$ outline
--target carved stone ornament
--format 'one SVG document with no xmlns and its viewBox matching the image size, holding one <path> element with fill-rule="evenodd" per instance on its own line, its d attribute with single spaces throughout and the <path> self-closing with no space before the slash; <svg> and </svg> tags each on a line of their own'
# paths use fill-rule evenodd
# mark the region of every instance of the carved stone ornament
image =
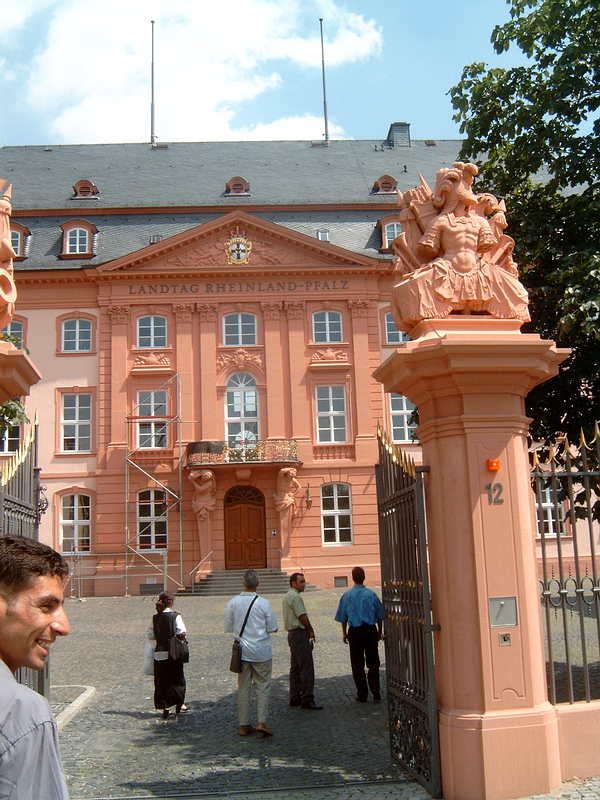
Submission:
<svg viewBox="0 0 600 800">
<path fill-rule="evenodd" d="M 368 315 L 368 311 L 369 305 L 368 301 L 362 300 L 351 300 L 347 302 L 350 309 L 353 317 L 365 317 Z"/>
<path fill-rule="evenodd" d="M 197 304 L 196 307 L 202 322 L 212 322 L 216 321 L 217 317 L 217 306 L 212 304 Z"/>
<path fill-rule="evenodd" d="M 192 314 L 195 307 L 191 304 L 174 304 L 173 308 L 177 321 L 184 322 L 190 322 L 192 318 Z"/>
<path fill-rule="evenodd" d="M 246 237 L 245 233 L 236 228 L 231 234 L 230 238 L 226 240 L 224 247 L 227 261 L 228 264 L 243 265 L 249 263 L 250 257 L 252 250 L 252 242 Z"/>
<path fill-rule="evenodd" d="M 193 469 L 188 473 L 188 477 L 194 488 L 194 492 L 192 500 L 192 509 L 198 521 L 204 520 L 208 518 L 210 512 L 216 508 L 216 481 L 214 473 L 210 470 L 206 469 Z"/>
<path fill-rule="evenodd" d="M 120 324 L 127 323 L 129 319 L 130 309 L 126 306 L 111 306 L 106 308 L 106 312 L 112 324 Z"/>
<path fill-rule="evenodd" d="M 407 332 L 424 319 L 446 318 L 451 314 L 476 314 L 501 319 L 529 320 L 527 292 L 519 280 L 517 267 L 512 257 L 515 241 L 503 233 L 507 226 L 504 203 L 490 194 L 474 195 L 472 183 L 479 170 L 473 163 L 454 162 L 452 166 L 438 171 L 433 192 L 422 177 L 420 185 L 401 194 L 399 198 L 403 231 L 393 242 L 396 273 L 399 279 L 393 289 L 394 318 L 398 328 Z"/>
<path fill-rule="evenodd" d="M 170 367 L 170 359 L 165 353 L 161 353 L 149 352 L 151 353 L 138 354 L 135 358 L 134 363 L 134 367 Z"/>
<path fill-rule="evenodd" d="M 240 370 L 253 367 L 263 370 L 263 358 L 257 353 L 250 352 L 242 348 L 238 348 L 231 352 L 221 352 L 217 358 L 217 369 L 220 371 L 229 366 L 233 366 L 235 369 Z"/>
<path fill-rule="evenodd" d="M 328 363 L 335 362 L 348 362 L 348 355 L 346 351 L 341 350 L 337 350 L 333 348 L 325 348 L 327 349 L 315 351 L 311 357 L 311 362 L 315 363 L 328 362 Z"/>
<path fill-rule="evenodd" d="M 305 304 L 302 302 L 285 302 L 285 309 L 288 319 L 302 319 L 305 314 Z"/>
<path fill-rule="evenodd" d="M 292 467 L 287 467 L 279 470 L 277 478 L 276 490 L 273 494 L 274 503 L 275 507 L 279 512 L 283 512 L 287 509 L 291 509 L 293 515 L 296 509 L 295 496 L 301 487 L 299 482 L 296 477 L 297 473 L 296 469 Z"/>
<path fill-rule="evenodd" d="M 0 329 L 9 324 L 13 316 L 17 295 L 13 274 L 13 259 L 16 255 L 11 245 L 10 217 L 12 209 L 11 200 L 12 186 L 4 179 L 0 179 Z"/>
<path fill-rule="evenodd" d="M 280 319 L 283 305 L 282 303 L 262 303 L 261 308 L 263 312 L 264 318 L 266 320 L 276 321 Z"/>
</svg>

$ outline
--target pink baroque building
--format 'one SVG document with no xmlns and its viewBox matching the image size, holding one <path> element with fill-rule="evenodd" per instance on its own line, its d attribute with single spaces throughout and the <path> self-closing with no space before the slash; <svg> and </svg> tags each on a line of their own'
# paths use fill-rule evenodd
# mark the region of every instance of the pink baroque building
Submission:
<svg viewBox="0 0 600 800">
<path fill-rule="evenodd" d="M 27 400 L 29 417 L 37 413 L 40 425 L 39 460 L 49 508 L 42 521 L 41 538 L 73 559 L 73 591 L 88 595 L 154 592 L 161 584 L 178 591 L 220 571 L 254 567 L 289 573 L 300 568 L 317 587 L 346 586 L 353 565 L 362 564 L 373 584 L 380 578 L 374 471 L 377 423 L 418 457 L 410 402 L 402 395 L 386 394 L 371 373 L 403 340 L 391 316 L 392 242 L 401 230 L 395 192 L 417 185 L 420 172 L 432 183 L 437 170 L 456 159 L 461 142 L 411 141 L 407 123 L 392 123 L 386 139 L 365 141 L 201 143 L 7 147 L 0 149 L 0 172 L 14 183 L 11 228 L 19 295 L 18 310 L 7 331 L 21 340 L 44 375 Z M 17 447 L 21 430 L 8 431 L 0 448 L 5 455 Z"/>
</svg>

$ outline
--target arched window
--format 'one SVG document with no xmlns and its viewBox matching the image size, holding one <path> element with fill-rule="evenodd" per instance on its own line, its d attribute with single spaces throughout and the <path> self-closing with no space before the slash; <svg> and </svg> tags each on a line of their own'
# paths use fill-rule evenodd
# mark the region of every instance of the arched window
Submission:
<svg viewBox="0 0 600 800">
<path fill-rule="evenodd" d="M 24 344 L 24 323 L 19 320 L 12 319 L 10 323 L 2 329 L 2 333 L 10 336 L 15 340 L 14 343 L 17 348 L 23 348 Z"/>
<path fill-rule="evenodd" d="M 62 250 L 59 256 L 62 259 L 90 258 L 95 255 L 95 246 L 98 230 L 96 226 L 84 220 L 71 220 L 61 226 L 63 233 Z"/>
<path fill-rule="evenodd" d="M 91 352 L 92 348 L 92 321 L 82 318 L 64 319 L 61 326 L 61 351 L 67 353 L 76 352 Z"/>
<path fill-rule="evenodd" d="M 336 311 L 320 311 L 313 313 L 313 341 L 316 343 L 338 343 L 343 341 L 342 330 L 342 316 L 340 312 Z"/>
<path fill-rule="evenodd" d="M 67 244 L 66 251 L 70 254 L 86 254 L 89 250 L 89 230 L 82 228 L 73 228 L 68 231 L 67 238 Z"/>
<path fill-rule="evenodd" d="M 392 312 L 387 312 L 385 315 L 385 343 L 389 345 L 394 345 L 409 341 L 409 336 L 405 333 L 397 329 Z"/>
<path fill-rule="evenodd" d="M 159 348 L 167 346 L 167 321 L 165 317 L 161 316 L 144 316 L 137 319 L 137 346 L 141 348 Z"/>
<path fill-rule="evenodd" d="M 382 244 L 382 248 L 391 248 L 395 238 L 399 236 L 402 231 L 402 227 L 400 222 L 389 222 L 383 226 Z"/>
<path fill-rule="evenodd" d="M 148 489 L 139 492 L 137 500 L 137 545 L 139 550 L 148 550 L 165 549 L 167 545 L 168 530 L 166 492 L 158 489 Z"/>
<path fill-rule="evenodd" d="M 227 181 L 225 185 L 225 195 L 246 195 L 250 193 L 250 184 L 243 176 L 234 176 Z"/>
<path fill-rule="evenodd" d="M 14 259 L 17 260 L 23 260 L 28 257 L 31 241 L 31 231 L 26 227 L 12 220 L 11 225 L 11 245 L 15 254 Z"/>
<path fill-rule="evenodd" d="M 397 188 L 397 180 L 392 176 L 387 174 L 380 177 L 374 182 L 372 190 L 373 193 L 382 194 L 387 194 L 395 192 Z"/>
<path fill-rule="evenodd" d="M 59 522 L 61 549 L 63 553 L 73 553 L 90 552 L 91 548 L 91 499 L 89 495 L 77 493 L 78 494 L 63 494 L 60 499 L 60 515 Z"/>
<path fill-rule="evenodd" d="M 244 450 L 248 447 L 254 448 L 259 436 L 259 422 L 258 395 L 255 378 L 248 373 L 234 373 L 227 383 L 226 398 L 226 438 L 229 447 Z"/>
<path fill-rule="evenodd" d="M 73 199 L 88 199 L 97 197 L 99 193 L 97 186 L 89 179 L 81 179 L 74 184 L 73 189 Z"/>
<path fill-rule="evenodd" d="M 341 483 L 330 483 L 321 485 L 321 515 L 323 544 L 348 544 L 352 542 L 351 493 L 351 488 L 349 484 Z"/>
<path fill-rule="evenodd" d="M 234 346 L 255 345 L 257 340 L 257 325 L 255 315 L 250 313 L 233 313 L 223 316 L 223 343 L 227 346 Z"/>
</svg>

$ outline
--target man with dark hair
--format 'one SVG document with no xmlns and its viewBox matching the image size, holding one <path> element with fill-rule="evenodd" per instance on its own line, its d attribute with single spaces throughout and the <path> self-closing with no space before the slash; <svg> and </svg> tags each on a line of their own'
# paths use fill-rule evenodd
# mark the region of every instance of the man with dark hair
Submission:
<svg viewBox="0 0 600 800">
<path fill-rule="evenodd" d="M 260 578 L 254 569 L 247 569 L 243 576 L 244 590 L 228 602 L 225 613 L 225 632 L 232 632 L 240 639 L 242 646 L 242 672 L 238 674 L 238 697 L 239 735 L 246 736 L 256 731 L 263 739 L 273 735 L 267 723 L 272 669 L 272 647 L 270 635 L 278 630 L 277 621 L 269 601 L 256 593 Z M 254 728 L 250 722 L 250 699 L 252 684 L 256 687 L 257 724 Z"/>
<path fill-rule="evenodd" d="M 379 670 L 380 664 L 378 650 L 378 643 L 382 638 L 382 623 L 384 615 L 383 606 L 376 593 L 364 586 L 365 572 L 362 567 L 355 567 L 352 571 L 353 587 L 341 596 L 335 618 L 342 625 L 343 641 L 349 645 L 352 673 L 357 691 L 356 701 L 367 702 L 369 688 L 376 704 L 381 701 Z M 365 661 L 368 675 L 365 678 Z"/>
<path fill-rule="evenodd" d="M 289 706 L 298 706 L 308 710 L 319 710 L 323 707 L 314 702 L 314 672 L 313 649 L 315 638 L 314 630 L 309 620 L 301 593 L 305 590 L 306 581 L 303 573 L 295 572 L 290 577 L 290 589 L 283 598 L 283 614 L 284 626 L 288 633 L 288 642 L 290 649 Z"/>
<path fill-rule="evenodd" d="M 62 557 L 48 546 L 24 537 L 0 537 L 0 796 L 24 800 L 68 800 L 68 793 L 62 769 L 58 747 L 57 727 L 46 699 L 16 681 L 13 673 L 23 666 L 39 670 L 45 665 L 51 645 L 58 636 L 68 635 L 70 628 L 64 608 L 64 586 L 68 573 L 68 566 Z"/>
</svg>

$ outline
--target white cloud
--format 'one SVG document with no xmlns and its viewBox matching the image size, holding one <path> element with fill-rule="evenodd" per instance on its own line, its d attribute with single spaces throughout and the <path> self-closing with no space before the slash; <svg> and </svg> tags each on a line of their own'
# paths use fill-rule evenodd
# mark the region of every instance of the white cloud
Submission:
<svg viewBox="0 0 600 800">
<path fill-rule="evenodd" d="M 150 18 L 155 20 L 157 131 L 162 140 L 266 138 L 321 138 L 322 120 L 301 111 L 303 98 L 299 98 L 297 115 L 251 124 L 236 123 L 236 113 L 269 92 L 284 91 L 289 68 L 320 70 L 321 58 L 318 19 L 327 10 L 326 51 L 329 68 L 379 55 L 383 35 L 373 21 L 345 11 L 332 0 L 229 0 L 217 3 L 178 0 L 61 0 L 50 7 L 46 39 L 31 62 L 26 97 L 30 105 L 47 116 L 52 135 L 63 142 L 142 141 L 149 139 L 150 71 Z M 50 0 L 29 0 L 29 10 L 48 6 Z M 332 136 L 344 133 L 332 125 Z"/>
</svg>

